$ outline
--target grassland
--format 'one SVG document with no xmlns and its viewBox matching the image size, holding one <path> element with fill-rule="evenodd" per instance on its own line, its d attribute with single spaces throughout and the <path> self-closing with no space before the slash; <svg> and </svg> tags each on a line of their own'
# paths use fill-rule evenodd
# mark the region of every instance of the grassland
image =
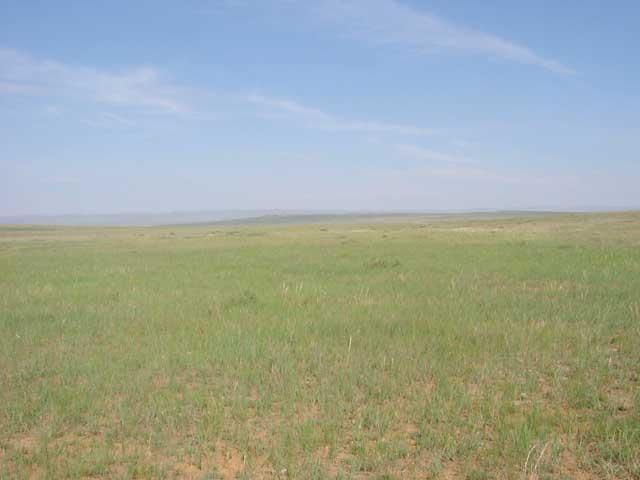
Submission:
<svg viewBox="0 0 640 480">
<path fill-rule="evenodd" d="M 297 478 L 636 479 L 640 478 L 640 223 L 639 213 L 434 220 L 415 218 L 383 223 L 125 228 L 0 227 L 0 478 Z"/>
</svg>

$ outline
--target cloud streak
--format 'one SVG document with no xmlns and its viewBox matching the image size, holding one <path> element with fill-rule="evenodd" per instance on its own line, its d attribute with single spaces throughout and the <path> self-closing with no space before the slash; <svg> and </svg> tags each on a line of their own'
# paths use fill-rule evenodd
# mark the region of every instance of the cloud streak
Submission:
<svg viewBox="0 0 640 480">
<path fill-rule="evenodd" d="M 404 156 L 426 161 L 432 163 L 441 163 L 451 165 L 456 165 L 463 166 L 475 163 L 469 159 L 461 157 L 458 155 L 450 153 L 438 151 L 414 145 L 403 144 L 399 144 L 394 146 L 398 153 Z"/>
<path fill-rule="evenodd" d="M 561 181 L 568 185 L 573 185 L 579 181 L 578 177 L 557 174 L 551 175 L 542 175 L 538 172 L 524 171 L 509 169 L 498 169 L 482 165 L 474 160 L 457 154 L 430 149 L 415 145 L 405 144 L 398 144 L 394 146 L 396 151 L 400 156 L 420 160 L 421 164 L 405 169 L 388 170 L 375 173 L 375 176 L 414 179 L 436 178 L 480 182 L 492 182 L 504 184 L 539 185 L 546 185 Z"/>
<path fill-rule="evenodd" d="M 57 97 L 103 105 L 131 109 L 140 113 L 157 113 L 187 115 L 195 119 L 209 118 L 210 112 L 231 101 L 251 107 L 252 113 L 267 119 L 292 119 L 308 127 L 330 132 L 347 132 L 373 134 L 412 135 L 419 136 L 435 134 L 434 130 L 418 126 L 365 120 L 344 119 L 321 110 L 309 107 L 289 99 L 253 93 L 242 93 L 206 91 L 198 91 L 166 82 L 155 68 L 149 67 L 139 67 L 114 73 L 83 66 L 71 66 L 61 62 L 36 58 L 15 50 L 0 48 L 0 95 Z M 96 118 L 83 122 L 91 126 L 135 126 L 135 121 L 110 113 L 98 112 Z"/>
<path fill-rule="evenodd" d="M 436 134 L 437 130 L 411 125 L 369 121 L 351 120 L 343 119 L 323 111 L 303 105 L 292 100 L 255 94 L 251 94 L 242 97 L 244 101 L 261 107 L 265 107 L 274 112 L 301 119 L 310 127 L 332 132 L 354 132 L 358 133 L 406 135 L 422 136 Z"/>
<path fill-rule="evenodd" d="M 343 32 L 371 43 L 404 46 L 420 53 L 429 53 L 435 51 L 448 51 L 475 54 L 481 54 L 542 68 L 557 74 L 567 75 L 574 74 L 574 70 L 558 61 L 538 54 L 526 47 L 491 34 L 454 24 L 429 13 L 416 10 L 394 0 L 322 0 L 318 2 L 311 2 L 313 15 L 324 23 L 334 25 Z"/>
<path fill-rule="evenodd" d="M 163 81 L 158 71 L 150 67 L 138 67 L 119 72 L 108 72 L 92 68 L 72 66 L 56 61 L 35 58 L 14 50 L 0 48 L 0 94 L 11 95 L 54 95 L 92 101 L 101 104 L 142 109 L 150 113 L 160 113 L 183 114 L 188 113 L 190 109 L 184 99 L 185 92 L 175 86 Z"/>
<path fill-rule="evenodd" d="M 437 166 L 433 165 L 402 169 L 372 172 L 372 176 L 379 177 L 401 179 L 409 181 L 418 181 L 428 179 L 446 179 L 459 181 L 482 182 L 492 182 L 498 184 L 531 185 L 546 185 L 559 184 L 570 186 L 577 184 L 580 180 L 577 176 L 545 175 L 533 172 L 510 170 L 500 170 L 482 167 L 458 165 L 443 165 Z"/>
</svg>

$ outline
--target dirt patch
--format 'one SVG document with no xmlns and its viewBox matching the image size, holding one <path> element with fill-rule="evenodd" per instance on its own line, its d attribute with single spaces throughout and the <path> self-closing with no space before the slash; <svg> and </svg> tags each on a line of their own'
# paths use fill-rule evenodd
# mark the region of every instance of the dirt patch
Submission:
<svg viewBox="0 0 640 480">
<path fill-rule="evenodd" d="M 17 438 L 9 442 L 12 448 L 20 452 L 25 453 L 31 453 L 36 450 L 38 443 L 38 438 L 34 435 L 28 434 Z"/>
<path fill-rule="evenodd" d="M 440 474 L 440 478 L 444 480 L 450 480 L 459 479 L 463 478 L 463 477 L 458 466 L 455 462 L 448 462 L 444 464 L 444 465 Z"/>
<path fill-rule="evenodd" d="M 609 393 L 609 402 L 612 406 L 617 417 L 623 417 L 631 414 L 633 410 L 634 404 L 634 393 L 624 390 L 620 388 L 614 388 Z"/>
<path fill-rule="evenodd" d="M 245 463 L 244 458 L 236 448 L 227 445 L 221 441 L 216 442 L 215 455 L 215 464 L 218 474 L 225 480 L 230 480 L 235 478 L 244 468 Z"/>
<path fill-rule="evenodd" d="M 574 480 L 594 480 L 598 478 L 597 476 L 588 471 L 581 468 L 572 453 L 565 449 L 560 455 L 557 465 L 557 469 L 565 475 Z"/>
</svg>

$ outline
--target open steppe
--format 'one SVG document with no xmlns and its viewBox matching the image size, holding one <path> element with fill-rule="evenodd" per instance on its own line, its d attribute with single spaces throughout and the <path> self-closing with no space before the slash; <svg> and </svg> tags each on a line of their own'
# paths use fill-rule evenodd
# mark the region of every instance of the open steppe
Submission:
<svg viewBox="0 0 640 480">
<path fill-rule="evenodd" d="M 251 478 L 636 479 L 640 478 L 640 213 L 631 213 L 428 217 L 412 216 L 383 220 L 292 222 L 156 227 L 0 227 L 0 478 Z"/>
</svg>

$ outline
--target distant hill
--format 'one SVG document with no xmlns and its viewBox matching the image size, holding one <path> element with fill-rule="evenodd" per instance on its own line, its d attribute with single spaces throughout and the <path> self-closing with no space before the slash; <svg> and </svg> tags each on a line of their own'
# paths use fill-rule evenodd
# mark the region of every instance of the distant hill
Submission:
<svg viewBox="0 0 640 480">
<path fill-rule="evenodd" d="M 95 215 L 87 214 L 41 215 L 8 216 L 0 217 L 0 224 L 28 225 L 57 225 L 80 226 L 150 226 L 180 224 L 187 224 L 208 223 L 234 219 L 250 218 L 273 214 L 290 214 L 298 212 L 257 210 L 221 210 L 217 211 L 196 211 L 184 212 L 150 213 L 104 214 Z"/>
<path fill-rule="evenodd" d="M 353 221 L 379 221 L 415 217 L 427 217 L 438 218 L 454 216 L 458 218 L 468 216 L 484 218 L 495 216 L 503 217 L 555 213 L 619 211 L 632 209 L 619 207 L 599 208 L 532 208 L 508 210 L 493 210 L 489 209 L 436 211 L 432 210 L 394 211 L 324 211 L 302 210 L 219 210 L 171 212 L 162 213 L 90 214 L 39 215 L 4 216 L 0 218 L 0 224 L 11 225 L 50 225 L 73 226 L 142 226 L 226 224 L 230 225 L 249 224 L 284 224 Z"/>
</svg>

